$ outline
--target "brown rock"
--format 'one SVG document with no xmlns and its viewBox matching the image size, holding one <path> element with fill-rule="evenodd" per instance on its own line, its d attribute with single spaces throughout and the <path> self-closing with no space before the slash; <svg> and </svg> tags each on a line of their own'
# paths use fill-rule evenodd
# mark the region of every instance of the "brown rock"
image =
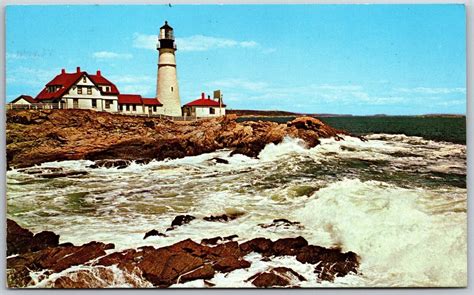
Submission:
<svg viewBox="0 0 474 295">
<path fill-rule="evenodd" d="M 245 253 L 245 254 L 249 253 L 253 251 L 259 253 L 266 253 L 270 252 L 273 245 L 273 243 L 270 239 L 262 238 L 257 238 L 250 240 L 241 244 L 240 247 L 241 251 Z"/>
<path fill-rule="evenodd" d="M 253 279 L 252 284 L 260 288 L 265 288 L 277 286 L 288 286 L 290 282 L 289 280 L 285 278 L 274 273 L 268 272 L 263 272 L 265 273 L 260 273 Z"/>
<path fill-rule="evenodd" d="M 36 251 L 44 249 L 48 247 L 53 247 L 58 246 L 59 242 L 59 236 L 50 231 L 44 231 L 33 235 L 33 233 L 28 230 L 21 227 L 13 220 L 7 219 L 7 255 L 20 254 L 32 251 Z"/>
<path fill-rule="evenodd" d="M 99 161 L 91 167 L 127 167 L 132 160 L 140 160 L 147 162 L 153 159 L 162 160 L 168 158 L 178 158 L 210 152 L 224 148 L 233 149 L 233 154 L 240 153 L 255 158 L 268 143 L 279 143 L 286 135 L 303 139 L 309 147 L 319 144 L 319 138 L 330 137 L 346 132 L 337 130 L 316 119 L 308 117 L 298 118 L 287 124 L 280 124 L 273 122 L 245 122 L 237 123 L 234 116 L 221 117 L 190 122 L 175 122 L 166 119 L 126 116 L 104 112 L 99 112 L 88 110 L 70 109 L 68 110 L 7 110 L 7 164 L 16 168 L 27 167 L 49 161 L 73 160 L 84 159 Z M 215 161 L 226 162 L 216 159 Z"/>
<path fill-rule="evenodd" d="M 215 276 L 215 271 L 213 267 L 209 264 L 205 264 L 199 268 L 183 275 L 179 278 L 179 282 L 182 283 L 186 283 L 184 282 L 200 279 L 211 279 Z"/>
<path fill-rule="evenodd" d="M 245 260 L 240 258 L 240 259 L 234 256 L 229 256 L 218 260 L 213 266 L 214 269 L 221 272 L 229 272 L 237 269 L 246 268 L 250 267 L 251 263 Z"/>
<path fill-rule="evenodd" d="M 14 254 L 19 254 L 24 253 L 29 251 L 33 237 L 33 233 L 30 231 L 21 227 L 14 221 L 10 219 L 7 219 L 7 256 Z"/>
<path fill-rule="evenodd" d="M 105 255 L 105 250 L 113 248 L 113 244 L 107 244 L 95 242 L 91 242 L 81 246 L 57 247 L 51 247 L 34 252 L 22 253 L 24 254 L 7 259 L 7 268 L 9 287 L 25 287 L 30 281 L 29 271 L 37 271 L 47 269 L 51 270 L 53 272 L 59 272 L 72 266 L 83 264 L 95 258 Z"/>
<path fill-rule="evenodd" d="M 277 256 L 290 255 L 297 255 L 303 247 L 308 246 L 308 242 L 302 237 L 300 236 L 296 238 L 286 238 L 280 239 L 274 242 L 272 248 L 272 254 Z"/>
<path fill-rule="evenodd" d="M 306 281 L 306 279 L 302 276 L 293 270 L 289 268 L 285 267 L 277 267 L 265 272 L 258 273 L 246 280 L 248 281 L 252 281 L 252 284 L 256 286 L 261 288 L 276 287 L 283 287 L 292 285 L 296 284 L 301 281 Z"/>
<path fill-rule="evenodd" d="M 146 233 L 143 239 L 145 239 L 150 236 L 156 236 L 167 237 L 167 235 L 159 232 L 156 230 L 154 229 Z"/>
<path fill-rule="evenodd" d="M 171 251 L 167 248 L 163 248 L 159 249 L 147 249 L 143 251 L 143 259 L 136 265 L 142 272 L 144 277 L 155 285 L 155 286 L 166 287 L 177 282 L 178 277 L 202 266 L 204 263 L 203 259 L 184 252 L 177 252 Z"/>
<path fill-rule="evenodd" d="M 190 215 L 179 215 L 175 217 L 171 224 L 171 227 L 174 227 L 179 226 L 190 223 L 191 221 L 195 219 L 195 217 Z"/>
<path fill-rule="evenodd" d="M 220 237 L 209 238 L 205 239 L 207 238 L 201 240 L 201 244 L 206 245 L 216 245 L 218 242 L 223 240 L 223 238 L 219 236 Z"/>
<path fill-rule="evenodd" d="M 39 233 L 38 233 L 33 237 L 31 247 L 31 251 L 36 251 L 44 249 L 48 247 L 55 247 L 59 245 L 59 238 L 60 236 L 50 231 L 43 231 Z"/>
<path fill-rule="evenodd" d="M 346 275 L 351 272 L 356 273 L 359 265 L 359 257 L 353 252 L 341 253 L 341 249 L 329 249 L 317 246 L 310 245 L 301 249 L 296 258 L 299 262 L 306 263 L 317 264 L 315 271 L 319 279 L 333 281 L 336 276 L 341 277 Z"/>
</svg>

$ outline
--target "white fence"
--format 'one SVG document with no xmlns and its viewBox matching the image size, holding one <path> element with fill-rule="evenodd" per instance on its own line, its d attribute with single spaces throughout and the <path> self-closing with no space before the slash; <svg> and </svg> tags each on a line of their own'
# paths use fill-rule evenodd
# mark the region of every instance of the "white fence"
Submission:
<svg viewBox="0 0 474 295">
<path fill-rule="evenodd" d="M 11 110 L 14 109 L 62 109 L 65 107 L 58 103 L 44 103 L 24 104 L 14 104 L 10 103 L 8 104 L 7 105 L 7 109 Z"/>
</svg>

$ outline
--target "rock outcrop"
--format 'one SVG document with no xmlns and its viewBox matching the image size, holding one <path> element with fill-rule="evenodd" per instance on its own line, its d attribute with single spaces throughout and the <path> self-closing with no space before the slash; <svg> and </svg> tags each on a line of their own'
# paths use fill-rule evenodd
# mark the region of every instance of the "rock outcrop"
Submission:
<svg viewBox="0 0 474 295">
<path fill-rule="evenodd" d="M 176 284 L 199 279 L 206 280 L 212 279 L 216 273 L 226 273 L 239 269 L 247 269 L 252 265 L 245 256 L 251 252 L 259 252 L 268 260 L 277 256 L 294 256 L 300 262 L 314 265 L 314 271 L 317 279 L 333 281 L 335 277 L 344 276 L 351 272 L 356 273 L 359 265 L 359 257 L 353 252 L 342 253 L 340 249 L 329 249 L 309 244 L 303 237 L 281 239 L 274 241 L 264 238 L 256 238 L 240 244 L 232 240 L 237 236 L 219 237 L 204 240 L 200 244 L 188 239 L 169 246 L 158 248 L 148 246 L 111 253 L 107 250 L 114 249 L 114 245 L 94 241 L 80 246 L 75 246 L 70 243 L 60 244 L 47 242 L 45 247 L 31 248 L 24 248 L 25 240 L 39 236 L 48 236 L 50 234 L 34 235 L 28 230 L 22 228 L 12 220 L 8 220 L 9 229 L 7 249 L 8 253 L 20 253 L 7 259 L 7 276 L 8 286 L 14 288 L 30 286 L 33 282 L 30 271 L 41 271 L 43 277 L 69 269 L 73 266 L 85 265 L 78 270 L 74 269 L 49 281 L 49 286 L 60 288 L 97 288 L 106 287 L 114 282 L 114 272 L 109 267 L 114 267 L 123 272 L 123 277 L 130 285 L 138 287 L 166 287 Z M 306 280 L 303 276 L 286 267 L 275 267 L 248 278 L 256 287 L 273 287 L 298 286 L 298 282 Z"/>
<path fill-rule="evenodd" d="M 277 267 L 271 269 L 267 271 L 258 273 L 247 279 L 247 281 L 251 281 L 254 286 L 262 288 L 275 287 L 288 287 L 298 283 L 302 281 L 306 281 L 306 278 L 294 271 L 293 269 L 285 267 Z"/>
<path fill-rule="evenodd" d="M 224 148 L 232 149 L 234 153 L 240 153 L 255 158 L 268 143 L 279 143 L 287 136 L 304 139 L 308 147 L 317 146 L 320 138 L 337 136 L 346 132 L 331 127 L 312 117 L 300 117 L 286 124 L 265 121 L 237 123 L 235 115 L 189 122 L 176 122 L 166 119 L 128 116 L 88 110 L 71 109 L 67 110 L 8 110 L 7 115 L 6 137 L 7 141 L 7 162 L 10 167 L 27 167 L 49 161 L 76 160 L 80 159 L 99 160 L 94 167 L 115 167 L 122 168 L 133 160 L 144 162 L 154 159 L 178 158 L 210 152 Z"/>
<path fill-rule="evenodd" d="M 35 235 L 30 231 L 21 227 L 15 222 L 7 218 L 7 256 L 15 254 L 20 254 L 29 252 L 33 251 L 37 251 L 49 247 L 53 247 L 58 246 L 59 242 L 59 236 L 54 233 L 50 231 L 43 231 Z"/>
</svg>

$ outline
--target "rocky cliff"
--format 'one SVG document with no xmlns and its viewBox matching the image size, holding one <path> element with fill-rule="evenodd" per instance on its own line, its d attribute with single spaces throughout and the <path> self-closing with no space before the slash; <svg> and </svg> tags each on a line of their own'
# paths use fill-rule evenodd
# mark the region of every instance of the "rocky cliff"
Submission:
<svg viewBox="0 0 474 295">
<path fill-rule="evenodd" d="M 174 122 L 167 119 L 129 116 L 84 110 L 70 109 L 72 110 L 24 110 L 7 112 L 7 162 L 9 167 L 26 167 L 50 161 L 87 159 L 91 160 L 114 159 L 137 160 L 148 161 L 154 159 L 179 158 L 213 151 L 224 148 L 232 149 L 234 153 L 241 153 L 255 158 L 267 143 L 280 143 L 286 135 L 303 139 L 310 148 L 319 144 L 319 138 L 333 137 L 346 132 L 331 127 L 314 118 L 308 117 L 300 117 L 286 124 L 265 121 L 236 123 L 236 115 L 190 122 Z"/>
</svg>

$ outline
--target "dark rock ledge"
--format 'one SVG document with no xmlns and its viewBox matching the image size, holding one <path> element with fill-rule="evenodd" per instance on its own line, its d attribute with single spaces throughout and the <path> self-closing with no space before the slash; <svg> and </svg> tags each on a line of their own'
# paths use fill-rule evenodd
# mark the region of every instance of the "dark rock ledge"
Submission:
<svg viewBox="0 0 474 295">
<path fill-rule="evenodd" d="M 148 246 L 107 254 L 106 250 L 113 249 L 114 245 L 93 241 L 77 247 L 70 243 L 58 244 L 59 236 L 51 232 L 42 232 L 35 235 L 12 220 L 7 220 L 7 254 L 12 257 L 7 258 L 7 282 L 9 288 L 19 288 L 33 285 L 30 271 L 45 271 L 44 276 L 60 272 L 76 265 L 89 265 L 96 269 L 93 275 L 87 270 L 76 271 L 74 276 L 61 276 L 53 281 L 50 286 L 56 288 L 98 288 L 105 287 L 113 282 L 113 276 L 106 267 L 115 265 L 126 274 L 134 274 L 147 283 L 156 287 L 167 287 L 173 284 L 203 279 L 207 287 L 213 283 L 205 281 L 213 278 L 217 272 L 226 273 L 237 269 L 248 268 L 252 265 L 244 256 L 255 251 L 270 260 L 274 257 L 287 255 L 295 256 L 298 261 L 315 265 L 314 272 L 318 280 L 333 280 L 351 273 L 357 273 L 360 258 L 353 252 L 342 253 L 340 249 L 329 249 L 309 244 L 303 237 L 281 239 L 274 241 L 264 238 L 257 238 L 241 243 L 232 240 L 236 236 L 206 239 L 205 243 L 200 244 L 188 239 L 169 246 L 158 248 Z M 291 269 L 284 267 L 278 267 L 250 276 L 247 280 L 257 287 L 297 287 L 298 283 L 307 279 Z M 223 241 L 215 246 L 208 246 L 209 239 L 213 242 Z M 130 282 L 133 286 L 135 282 L 130 278 Z"/>
</svg>

